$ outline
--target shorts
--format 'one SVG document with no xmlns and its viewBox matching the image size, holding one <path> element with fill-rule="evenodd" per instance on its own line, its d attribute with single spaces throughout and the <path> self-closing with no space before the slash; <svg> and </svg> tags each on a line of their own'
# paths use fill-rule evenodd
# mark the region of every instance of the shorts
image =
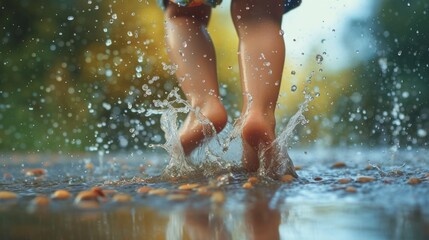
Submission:
<svg viewBox="0 0 429 240">
<path fill-rule="evenodd" d="M 202 5 L 203 4 L 207 5 L 211 7 L 216 7 L 216 6 L 221 4 L 223 0 L 157 0 L 158 3 L 160 7 L 161 7 L 164 11 L 169 1 L 175 3 L 180 6 L 186 7 L 187 6 L 189 7 Z M 293 9 L 297 7 L 301 4 L 302 0 L 283 0 L 285 1 L 284 6 L 284 13 L 286 13 Z"/>
</svg>

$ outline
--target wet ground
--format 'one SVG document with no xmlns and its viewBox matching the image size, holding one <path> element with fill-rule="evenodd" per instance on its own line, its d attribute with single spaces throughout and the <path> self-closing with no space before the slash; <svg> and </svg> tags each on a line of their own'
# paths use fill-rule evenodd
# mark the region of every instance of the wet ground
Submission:
<svg viewBox="0 0 429 240">
<path fill-rule="evenodd" d="M 291 151 L 290 155 L 294 159 L 299 179 L 286 177 L 278 182 L 258 176 L 253 176 L 240 172 L 217 174 L 210 178 L 192 177 L 170 181 L 154 178 L 162 169 L 166 156 L 161 154 L 148 155 L 124 154 L 113 156 L 104 156 L 102 163 L 97 155 L 64 156 L 60 155 L 1 155 L 0 162 L 0 239 L 308 239 L 429 239 L 429 152 L 425 150 L 398 151 L 393 157 L 389 150 L 377 149 L 308 149 Z M 66 190 L 72 196 L 54 200 L 51 194 L 60 189 Z M 84 195 L 78 193 L 90 190 Z M 12 196 L 6 191 L 17 194 Z"/>
</svg>

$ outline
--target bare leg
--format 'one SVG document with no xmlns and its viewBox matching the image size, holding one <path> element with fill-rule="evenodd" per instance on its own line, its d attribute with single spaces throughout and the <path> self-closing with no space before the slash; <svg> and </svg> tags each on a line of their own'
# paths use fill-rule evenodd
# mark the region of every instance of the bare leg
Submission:
<svg viewBox="0 0 429 240">
<path fill-rule="evenodd" d="M 171 60 L 178 66 L 176 76 L 182 89 L 191 105 L 195 109 L 199 108 L 201 114 L 212 122 L 217 132 L 220 132 L 226 124 L 227 118 L 226 112 L 219 98 L 219 94 L 216 69 L 216 58 L 213 44 L 209 36 L 206 28 L 211 14 L 211 8 L 204 5 L 196 7 L 180 7 L 171 3 L 167 6 L 166 15 L 166 23 L 167 43 Z M 195 114 L 191 112 L 180 129 L 180 137 L 185 155 L 189 155 L 201 142 L 204 138 L 203 127 Z"/>
<path fill-rule="evenodd" d="M 283 37 L 280 33 L 283 10 L 283 0 L 264 1 L 256 0 L 232 0 L 231 13 L 233 20 L 239 39 L 239 58 L 243 97 L 243 114 L 248 106 L 248 101 L 247 92 L 253 99 L 247 118 L 243 120 L 244 126 L 242 134 L 243 140 L 243 163 L 245 168 L 249 171 L 256 171 L 259 167 L 258 153 L 270 146 L 275 139 L 275 118 L 274 113 L 278 97 L 284 63 L 285 53 L 285 49 Z M 274 151 L 265 151 L 264 161 L 265 167 L 269 166 L 273 157 Z"/>
</svg>

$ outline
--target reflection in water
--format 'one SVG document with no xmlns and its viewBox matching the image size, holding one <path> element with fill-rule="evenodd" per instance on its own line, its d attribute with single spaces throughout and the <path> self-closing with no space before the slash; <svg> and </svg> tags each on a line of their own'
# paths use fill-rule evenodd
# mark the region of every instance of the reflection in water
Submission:
<svg viewBox="0 0 429 240">
<path fill-rule="evenodd" d="M 237 192 L 230 193 L 226 202 L 222 205 L 211 204 L 209 200 L 205 199 L 192 201 L 188 203 L 174 203 L 160 197 L 149 199 L 159 207 L 149 207 L 142 204 L 112 205 L 92 210 L 80 210 L 73 208 L 67 203 L 54 204 L 50 209 L 35 209 L 28 211 L 19 203 L 1 209 L 0 216 L 0 239 L 132 239 L 166 239 L 170 240 L 183 239 L 193 240 L 198 239 L 341 239 L 429 239 L 429 218 L 419 209 L 393 212 L 388 209 L 366 204 L 352 203 L 344 201 L 334 201 L 324 204 L 305 201 L 299 201 L 286 204 L 282 202 L 275 202 L 266 189 L 253 189 L 247 192 L 238 189 Z M 285 190 L 280 188 L 277 192 Z"/>
</svg>

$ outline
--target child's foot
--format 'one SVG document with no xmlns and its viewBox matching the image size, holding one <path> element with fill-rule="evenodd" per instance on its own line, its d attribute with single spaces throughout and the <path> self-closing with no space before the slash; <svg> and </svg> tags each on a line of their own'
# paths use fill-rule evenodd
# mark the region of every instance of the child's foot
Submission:
<svg viewBox="0 0 429 240">
<path fill-rule="evenodd" d="M 272 159 L 274 157 L 272 153 L 274 151 L 270 151 L 272 144 L 275 139 L 275 119 L 273 114 L 254 113 L 250 112 L 244 121 L 245 121 L 242 133 L 243 145 L 243 165 L 246 170 L 250 172 L 256 172 L 260 166 L 259 165 L 259 156 L 264 150 L 264 167 L 267 168 L 269 167 Z"/>
<path fill-rule="evenodd" d="M 207 101 L 200 107 L 199 112 L 199 116 L 197 117 L 195 112 L 190 112 L 190 113 L 184 122 L 180 130 L 180 138 L 181 142 L 185 155 L 190 155 L 192 151 L 196 148 L 201 144 L 205 137 L 203 130 L 203 124 L 202 121 L 209 120 L 215 129 L 216 133 L 219 133 L 225 126 L 227 122 L 227 114 L 220 100 L 216 99 L 216 100 Z M 211 126 L 204 126 L 204 128 L 208 129 L 208 134 L 214 134 L 212 131 Z"/>
</svg>

